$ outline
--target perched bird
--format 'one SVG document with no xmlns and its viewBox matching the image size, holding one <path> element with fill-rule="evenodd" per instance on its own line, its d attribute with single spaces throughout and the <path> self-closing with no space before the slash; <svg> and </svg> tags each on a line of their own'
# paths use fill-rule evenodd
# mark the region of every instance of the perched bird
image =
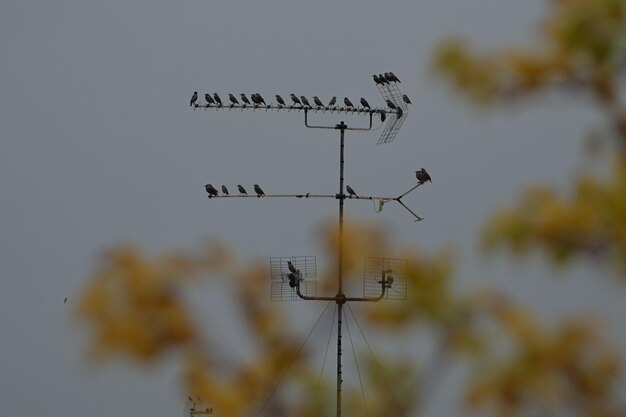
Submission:
<svg viewBox="0 0 626 417">
<path fill-rule="evenodd" d="M 360 101 L 361 105 L 366 108 L 371 109 L 370 105 L 369 104 L 366 100 L 367 99 L 361 98 Z"/>
<path fill-rule="evenodd" d="M 412 104 L 411 100 L 409 98 L 405 93 L 402 97 L 403 101 L 407 104 Z"/>
<path fill-rule="evenodd" d="M 313 99 L 314 103 L 319 107 L 323 107 L 324 106 L 322 102 L 319 98 L 318 96 L 314 96 Z"/>
<path fill-rule="evenodd" d="M 221 106 L 222 104 L 222 103 L 221 99 L 217 93 L 214 93 L 213 96 L 216 103 Z"/>
<path fill-rule="evenodd" d="M 198 94 L 195 90 L 190 100 L 190 106 L 192 106 L 196 102 L 198 98 Z"/>
<path fill-rule="evenodd" d="M 243 102 L 246 104 L 250 105 L 251 103 L 247 97 L 246 97 L 244 93 L 241 93 L 240 96 Z"/>
<path fill-rule="evenodd" d="M 383 109 L 380 114 L 381 122 L 384 122 L 386 119 L 386 113 Z"/>
<path fill-rule="evenodd" d="M 206 192 L 211 196 L 217 196 L 218 194 L 218 190 L 213 187 L 212 184 L 206 184 L 205 187 Z"/>
<path fill-rule="evenodd" d="M 294 273 L 297 271 L 295 267 L 294 266 L 291 261 L 287 261 L 288 267 L 291 272 Z"/>
<path fill-rule="evenodd" d="M 388 106 L 392 109 L 397 109 L 396 105 L 391 101 L 392 100 L 387 99 L 386 102 Z"/>
<path fill-rule="evenodd" d="M 336 103 L 337 97 L 335 96 L 333 96 L 329 102 L 328 105 L 330 107 L 335 105 Z"/>
<path fill-rule="evenodd" d="M 384 84 L 386 83 L 389 84 L 389 83 L 386 79 L 383 74 L 379 74 L 378 76 L 381 82 L 381 84 L 385 85 Z"/>
<path fill-rule="evenodd" d="M 384 75 L 385 79 L 388 83 L 393 82 L 395 82 L 394 77 L 390 74 L 392 73 L 385 73 Z"/>
<path fill-rule="evenodd" d="M 247 191 L 245 189 L 242 185 L 238 184 L 237 187 L 238 187 L 238 191 L 243 195 L 247 195 Z"/>
<path fill-rule="evenodd" d="M 231 93 L 229 93 L 229 98 L 230 100 L 233 105 L 238 104 L 239 104 L 239 103 L 236 97 Z"/>
<path fill-rule="evenodd" d="M 265 195 L 265 194 L 258 184 L 254 184 L 254 190 L 257 194 L 257 197 L 261 198 L 260 197 Z"/>
<path fill-rule="evenodd" d="M 204 96 L 207 103 L 208 104 L 215 104 L 215 102 L 213 98 L 212 98 L 210 94 L 206 93 L 205 96 Z"/>
<path fill-rule="evenodd" d="M 423 168 L 422 167 L 419 171 L 415 171 L 417 180 L 420 184 L 424 184 L 427 181 L 432 183 L 432 179 L 431 178 L 427 171 Z"/>
<path fill-rule="evenodd" d="M 358 197 L 356 193 L 351 186 L 347 185 L 346 184 L 346 189 L 349 195 L 352 196 Z"/>
<path fill-rule="evenodd" d="M 221 188 L 223 195 L 229 195 L 229 192 L 226 186 L 224 185 L 222 185 Z"/>
<path fill-rule="evenodd" d="M 298 105 L 302 106 L 302 104 L 300 100 L 295 94 L 291 93 L 290 95 L 291 99 L 294 103 L 294 104 L 298 104 Z"/>
<path fill-rule="evenodd" d="M 304 96 L 300 96 L 302 104 L 306 106 L 311 107 L 309 102 L 307 98 Z"/>
<path fill-rule="evenodd" d="M 350 100 L 346 97 L 344 99 L 344 104 L 348 107 L 354 107 L 354 106 Z"/>
<path fill-rule="evenodd" d="M 390 77 L 392 81 L 400 83 L 401 82 L 398 78 L 393 72 L 389 72 L 389 77 Z"/>
<path fill-rule="evenodd" d="M 382 82 L 378 76 L 379 75 L 374 74 L 373 77 L 375 84 L 382 84 Z"/>
<path fill-rule="evenodd" d="M 251 100 L 257 105 L 259 105 L 261 103 L 256 93 L 253 93 L 251 96 Z"/>
<path fill-rule="evenodd" d="M 275 95 L 275 97 L 277 101 L 280 105 L 284 106 L 286 105 L 283 98 L 279 95 Z"/>
<path fill-rule="evenodd" d="M 265 101 L 264 100 L 260 94 L 258 93 L 254 94 L 256 95 L 258 101 L 264 105 L 266 105 Z"/>
</svg>

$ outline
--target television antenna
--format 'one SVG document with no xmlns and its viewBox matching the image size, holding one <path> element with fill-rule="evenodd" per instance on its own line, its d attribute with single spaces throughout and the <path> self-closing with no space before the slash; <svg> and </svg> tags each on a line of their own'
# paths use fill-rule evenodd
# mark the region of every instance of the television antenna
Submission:
<svg viewBox="0 0 626 417">
<path fill-rule="evenodd" d="M 348 302 L 376 302 L 385 298 L 406 299 L 406 281 L 402 275 L 406 260 L 383 258 L 369 258 L 365 259 L 363 297 L 354 297 L 344 294 L 343 273 L 343 239 L 344 203 L 345 199 L 368 200 L 375 202 L 375 212 L 381 212 L 385 204 L 393 201 L 398 203 L 417 221 L 424 220 L 402 202 L 402 198 L 431 179 L 425 171 L 426 178 L 416 172 L 418 183 L 397 197 L 367 196 L 357 195 L 355 191 L 344 183 L 344 152 L 346 131 L 361 132 L 373 131 L 374 116 L 378 116 L 383 130 L 376 144 L 393 142 L 407 116 L 410 99 L 399 90 L 400 81 L 392 72 L 373 76 L 374 81 L 384 101 L 385 106 L 371 107 L 363 97 L 359 101 L 360 106 L 356 106 L 346 97 L 338 107 L 337 98 L 333 97 L 328 104 L 324 104 L 317 96 L 313 96 L 313 104 L 304 96 L 290 95 L 290 105 L 281 95 L 275 95 L 275 101 L 268 104 L 259 93 L 253 93 L 249 98 L 243 93 L 239 98 L 229 93 L 227 101 L 218 94 L 204 94 L 205 103 L 200 105 L 197 90 L 192 97 L 189 105 L 194 109 L 232 110 L 237 109 L 254 111 L 258 110 L 303 113 L 305 127 L 312 129 L 339 130 L 340 141 L 339 193 L 335 194 L 265 194 L 258 185 L 254 185 L 255 195 L 248 195 L 247 190 L 238 184 L 239 195 L 230 195 L 222 185 L 222 195 L 211 183 L 205 186 L 209 198 L 308 198 L 337 199 L 339 203 L 339 240 L 338 251 L 337 290 L 336 295 L 318 296 L 316 281 L 316 257 L 310 256 L 275 257 L 270 259 L 272 300 L 282 301 L 300 299 L 310 301 L 334 301 L 337 306 L 337 351 L 336 416 L 341 417 L 342 386 L 343 382 L 342 343 L 343 306 Z M 309 123 L 309 113 L 342 113 L 368 117 L 369 121 L 366 126 L 350 127 L 342 121 L 334 125 L 316 125 Z"/>
</svg>

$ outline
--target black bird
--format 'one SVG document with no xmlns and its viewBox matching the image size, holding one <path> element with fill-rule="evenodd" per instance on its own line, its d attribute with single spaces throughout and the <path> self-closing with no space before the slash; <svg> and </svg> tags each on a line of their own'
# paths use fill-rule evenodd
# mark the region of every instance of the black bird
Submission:
<svg viewBox="0 0 626 417">
<path fill-rule="evenodd" d="M 350 100 L 346 97 L 344 99 L 344 104 L 348 107 L 354 107 L 354 106 Z"/>
<path fill-rule="evenodd" d="M 224 185 L 222 185 L 221 188 L 223 195 L 229 195 L 229 193 L 227 187 Z"/>
<path fill-rule="evenodd" d="M 275 97 L 277 101 L 280 105 L 284 106 L 286 105 L 283 99 L 280 95 L 275 95 Z"/>
<path fill-rule="evenodd" d="M 409 98 L 405 93 L 402 97 L 403 101 L 407 104 L 412 104 L 411 100 Z"/>
<path fill-rule="evenodd" d="M 375 84 L 382 84 L 382 82 L 378 76 L 379 75 L 374 74 L 373 77 Z"/>
<path fill-rule="evenodd" d="M 347 185 L 346 184 L 346 189 L 349 195 L 352 196 L 358 197 L 356 193 L 352 188 L 351 186 Z"/>
<path fill-rule="evenodd" d="M 388 82 L 383 74 L 379 74 L 378 76 L 381 82 L 381 84 L 385 84 L 385 83 L 389 84 L 389 82 Z"/>
<path fill-rule="evenodd" d="M 423 168 L 422 167 L 419 171 L 415 171 L 417 180 L 420 184 L 424 184 L 427 181 L 432 183 L 432 179 L 431 178 L 427 171 Z"/>
<path fill-rule="evenodd" d="M 329 102 L 328 106 L 330 107 L 335 105 L 336 103 L 337 97 L 335 96 L 333 96 Z"/>
<path fill-rule="evenodd" d="M 401 82 L 398 78 L 393 72 L 389 72 L 389 76 L 391 77 L 392 81 L 400 83 Z"/>
<path fill-rule="evenodd" d="M 265 195 L 265 194 L 258 184 L 254 184 L 254 189 L 257 194 L 257 197 L 261 198 L 260 197 Z"/>
<path fill-rule="evenodd" d="M 222 105 L 222 103 L 221 99 L 217 93 L 214 93 L 213 96 L 216 103 L 220 106 Z"/>
<path fill-rule="evenodd" d="M 380 114 L 381 122 L 384 122 L 386 119 L 386 113 L 383 109 Z"/>
<path fill-rule="evenodd" d="M 287 261 L 288 267 L 289 269 L 292 273 L 296 273 L 297 271 L 295 267 L 294 266 L 291 261 Z"/>
<path fill-rule="evenodd" d="M 195 90 L 190 100 L 190 106 L 192 106 L 196 102 L 198 98 L 198 94 Z"/>
<path fill-rule="evenodd" d="M 238 184 L 237 187 L 238 187 L 238 191 L 243 195 L 247 195 L 247 193 L 245 189 L 242 185 Z"/>
<path fill-rule="evenodd" d="M 208 196 L 217 196 L 218 194 L 218 190 L 213 187 L 212 184 L 206 184 L 205 187 L 206 192 L 210 195 Z"/>
<path fill-rule="evenodd" d="M 244 93 L 241 93 L 240 96 L 243 102 L 246 104 L 250 105 L 251 103 L 247 97 L 246 97 Z"/>
<path fill-rule="evenodd" d="M 324 106 L 322 102 L 319 98 L 318 96 L 314 96 L 313 99 L 314 103 L 319 107 L 323 107 Z"/>
<path fill-rule="evenodd" d="M 291 96 L 291 100 L 295 103 L 293 104 L 300 104 L 298 105 L 302 106 L 302 104 L 300 100 L 295 94 L 291 93 L 290 98 Z"/>
<path fill-rule="evenodd" d="M 391 101 L 392 100 L 387 99 L 386 102 L 388 106 L 392 109 L 397 109 L 396 105 Z"/>
<path fill-rule="evenodd" d="M 229 93 L 229 98 L 231 102 L 234 106 L 236 104 L 238 105 L 239 103 L 236 97 L 231 93 Z"/>
<path fill-rule="evenodd" d="M 387 82 L 390 83 L 394 81 L 393 77 L 389 74 L 391 73 L 384 73 L 384 77 Z"/>
<path fill-rule="evenodd" d="M 260 94 L 258 93 L 255 94 L 260 104 L 261 102 L 263 105 L 267 105 L 266 104 L 264 100 Z"/>
<path fill-rule="evenodd" d="M 251 96 L 251 100 L 257 105 L 261 104 L 260 103 L 260 101 L 258 97 L 257 98 L 257 94 L 253 93 Z"/>
<path fill-rule="evenodd" d="M 205 99 L 208 105 L 209 104 L 215 104 L 215 102 L 213 98 L 212 98 L 210 94 L 206 93 L 205 95 Z"/>
<path fill-rule="evenodd" d="M 309 102 L 307 98 L 304 96 L 300 96 L 302 104 L 308 107 L 311 107 Z"/>
<path fill-rule="evenodd" d="M 370 105 L 369 104 L 366 100 L 367 99 L 361 98 L 360 101 L 361 105 L 366 108 L 371 109 Z"/>
</svg>

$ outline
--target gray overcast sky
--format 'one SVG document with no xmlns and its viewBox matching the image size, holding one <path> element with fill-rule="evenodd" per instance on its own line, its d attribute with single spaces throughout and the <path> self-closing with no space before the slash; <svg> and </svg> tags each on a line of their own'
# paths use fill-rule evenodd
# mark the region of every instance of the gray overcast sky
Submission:
<svg viewBox="0 0 626 417">
<path fill-rule="evenodd" d="M 461 33 L 484 47 L 531 40 L 547 2 L 532 0 L 314 1 L 220 2 L 206 1 L 4 1 L 0 7 L 0 273 L 1 383 L 0 398 L 5 416 L 36 416 L 181 415 L 182 403 L 173 366 L 147 374 L 133 372 L 118 364 L 95 373 L 80 358 L 84 335 L 70 318 L 71 298 L 84 282 L 99 250 L 112 243 L 131 240 L 151 250 L 196 246 L 209 236 L 223 239 L 249 258 L 321 253 L 312 236 L 318 222 L 336 215 L 335 201 L 207 200 L 203 184 L 261 184 L 267 192 L 337 192 L 338 154 L 337 133 L 304 129 L 302 115 L 290 113 L 191 111 L 187 104 L 192 92 L 242 93 L 318 95 L 327 101 L 331 96 L 365 97 L 373 104 L 381 101 L 370 74 L 392 70 L 403 80 L 402 88 L 416 103 L 394 143 L 376 146 L 377 134 L 347 134 L 346 181 L 362 194 L 396 194 L 414 184 L 413 170 L 426 166 L 434 180 L 406 200 L 426 220 L 416 225 L 400 208 L 389 205 L 377 216 L 369 203 L 347 201 L 347 215 L 364 217 L 385 224 L 396 243 L 417 245 L 431 251 L 448 244 L 458 247 L 460 284 L 470 286 L 497 283 L 550 319 L 574 311 L 597 312 L 616 324 L 624 314 L 624 287 L 608 283 L 595 284 L 584 264 L 569 273 L 570 280 L 550 280 L 553 271 L 534 261 L 510 272 L 506 262 L 484 262 L 474 253 L 478 230 L 493 208 L 512 200 L 526 184 L 542 180 L 561 185 L 581 166 L 579 140 L 587 127 L 601 122 L 584 101 L 551 99 L 532 107 L 486 113 L 471 110 L 430 77 L 428 67 L 433 45 L 445 35 Z M 455 413 L 446 400 L 432 406 L 439 416 Z M 324 115 L 317 120 L 325 123 L 354 122 L 350 117 Z M 623 348 L 626 344 L 622 329 L 614 335 Z"/>
</svg>

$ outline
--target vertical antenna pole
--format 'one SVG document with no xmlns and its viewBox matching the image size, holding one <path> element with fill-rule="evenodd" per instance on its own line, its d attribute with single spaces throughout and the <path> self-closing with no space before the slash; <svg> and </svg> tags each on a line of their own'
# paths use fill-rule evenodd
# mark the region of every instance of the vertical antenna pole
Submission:
<svg viewBox="0 0 626 417">
<path fill-rule="evenodd" d="M 342 278 L 343 270 L 343 230 L 344 182 L 344 138 L 347 125 L 342 121 L 336 127 L 340 132 L 340 165 L 339 198 L 339 236 L 338 259 L 338 292 L 336 298 L 336 302 L 338 306 L 338 327 L 337 350 L 337 405 L 336 416 L 341 417 L 341 400 L 342 384 L 343 380 L 342 375 L 342 312 L 343 304 L 347 301 L 343 290 L 343 282 Z"/>
</svg>

